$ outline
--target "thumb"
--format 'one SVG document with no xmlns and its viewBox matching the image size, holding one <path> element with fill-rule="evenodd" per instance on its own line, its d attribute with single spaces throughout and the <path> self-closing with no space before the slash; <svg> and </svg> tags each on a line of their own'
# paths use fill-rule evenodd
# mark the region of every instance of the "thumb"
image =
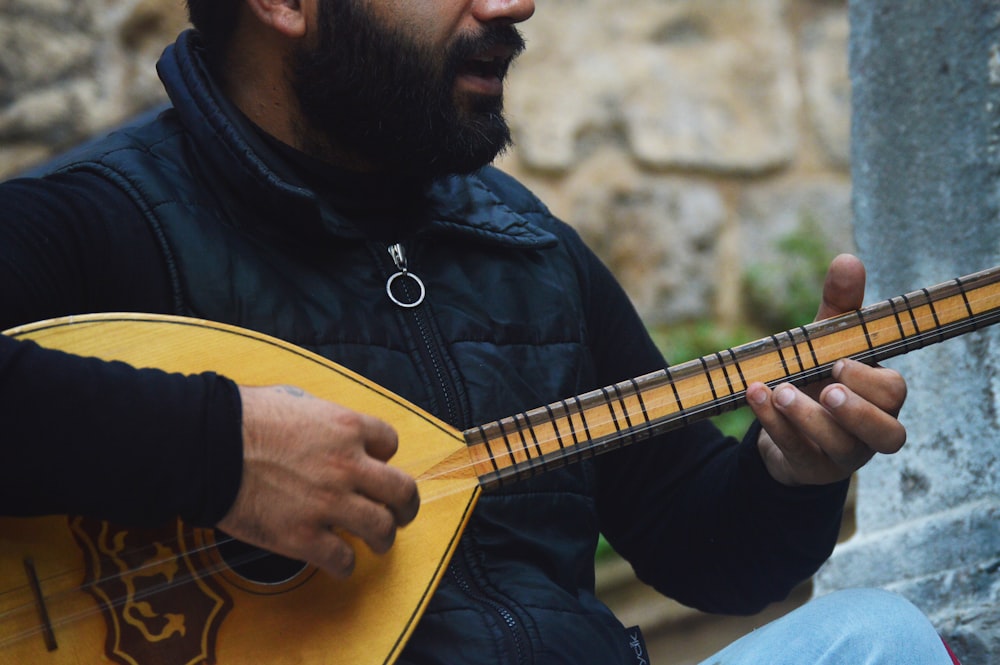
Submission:
<svg viewBox="0 0 1000 665">
<path fill-rule="evenodd" d="M 822 300 L 815 320 L 821 320 L 860 308 L 863 304 L 866 274 L 864 266 L 860 259 L 850 254 L 841 254 L 833 259 L 826 275 L 823 288 Z"/>
</svg>

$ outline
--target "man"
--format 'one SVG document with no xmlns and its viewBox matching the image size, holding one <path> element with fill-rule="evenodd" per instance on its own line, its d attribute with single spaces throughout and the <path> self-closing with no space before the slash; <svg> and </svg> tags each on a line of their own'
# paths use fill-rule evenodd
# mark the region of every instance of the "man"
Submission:
<svg viewBox="0 0 1000 665">
<path fill-rule="evenodd" d="M 502 78 L 524 43 L 512 25 L 531 17 L 534 0 L 188 0 L 195 31 L 182 34 L 158 65 L 174 107 L 155 121 L 65 159 L 46 179 L 14 181 L 0 187 L 0 271 L 3 327 L 72 312 L 125 310 L 188 314 L 260 330 L 331 357 L 462 429 L 655 370 L 664 363 L 617 284 L 572 231 L 515 181 L 486 165 L 511 141 L 502 114 Z M 896 417 L 905 396 L 905 382 L 893 371 L 844 361 L 835 368 L 833 383 L 813 390 L 751 385 L 746 396 L 759 422 L 741 443 L 726 439 L 706 422 L 484 495 L 438 590 L 401 659 L 406 663 L 636 663 L 629 635 L 593 594 L 593 553 L 599 531 L 661 592 L 711 612 L 752 612 L 783 596 L 822 563 L 834 545 L 848 476 L 875 454 L 896 452 L 906 437 Z M 334 576 L 351 575 L 355 553 L 337 532 L 352 532 L 378 553 L 390 549 L 396 529 L 414 519 L 419 501 L 414 481 L 387 464 L 399 444 L 390 425 L 291 389 L 237 386 L 220 376 L 178 377 L 79 358 L 4 339 L 0 348 L 0 395 L 7 442 L 0 494 L 6 514 L 80 513 L 137 525 L 179 516 L 191 524 L 214 525 L 248 542 L 316 564 Z M 880 595 L 836 599 L 732 647 L 732 662 L 784 662 L 800 662 L 805 646 L 790 646 L 789 633 L 808 638 L 812 662 L 949 662 L 927 621 L 901 600 Z M 863 268 L 854 258 L 841 256 L 831 265 L 819 317 L 857 308 L 863 296 Z"/>
</svg>

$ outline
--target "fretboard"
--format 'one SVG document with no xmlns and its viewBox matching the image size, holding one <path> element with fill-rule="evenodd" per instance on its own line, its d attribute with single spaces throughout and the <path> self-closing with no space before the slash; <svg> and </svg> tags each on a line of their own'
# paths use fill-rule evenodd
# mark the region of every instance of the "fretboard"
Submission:
<svg viewBox="0 0 1000 665">
<path fill-rule="evenodd" d="M 1000 318 L 1000 266 L 887 300 L 859 310 L 797 328 L 483 425 L 464 432 L 473 469 L 484 490 L 607 451 L 744 405 L 747 387 L 757 381 L 773 386 L 784 381 L 802 385 L 828 377 L 837 360 L 849 358 L 872 364 L 996 323 Z"/>
</svg>

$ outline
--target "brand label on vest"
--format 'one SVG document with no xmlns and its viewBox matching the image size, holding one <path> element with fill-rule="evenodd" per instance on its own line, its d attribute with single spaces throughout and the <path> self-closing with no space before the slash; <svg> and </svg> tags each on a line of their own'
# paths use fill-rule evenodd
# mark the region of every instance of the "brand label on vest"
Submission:
<svg viewBox="0 0 1000 665">
<path fill-rule="evenodd" d="M 637 665 L 649 665 L 650 662 L 644 639 L 638 625 L 625 629 L 625 634 L 629 651 L 634 657 L 634 663 Z"/>
</svg>

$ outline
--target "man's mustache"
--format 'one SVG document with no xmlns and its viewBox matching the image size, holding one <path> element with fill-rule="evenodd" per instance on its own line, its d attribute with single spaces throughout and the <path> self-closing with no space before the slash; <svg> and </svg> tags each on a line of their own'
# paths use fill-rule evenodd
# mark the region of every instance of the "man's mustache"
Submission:
<svg viewBox="0 0 1000 665">
<path fill-rule="evenodd" d="M 499 46 L 509 47 L 512 54 L 504 66 L 504 72 L 512 61 L 526 49 L 526 43 L 520 32 L 511 25 L 490 25 L 484 27 L 480 32 L 470 35 L 462 35 L 458 37 L 449 50 L 447 58 L 448 69 L 453 72 L 457 70 L 463 62 L 477 55 Z"/>
</svg>

